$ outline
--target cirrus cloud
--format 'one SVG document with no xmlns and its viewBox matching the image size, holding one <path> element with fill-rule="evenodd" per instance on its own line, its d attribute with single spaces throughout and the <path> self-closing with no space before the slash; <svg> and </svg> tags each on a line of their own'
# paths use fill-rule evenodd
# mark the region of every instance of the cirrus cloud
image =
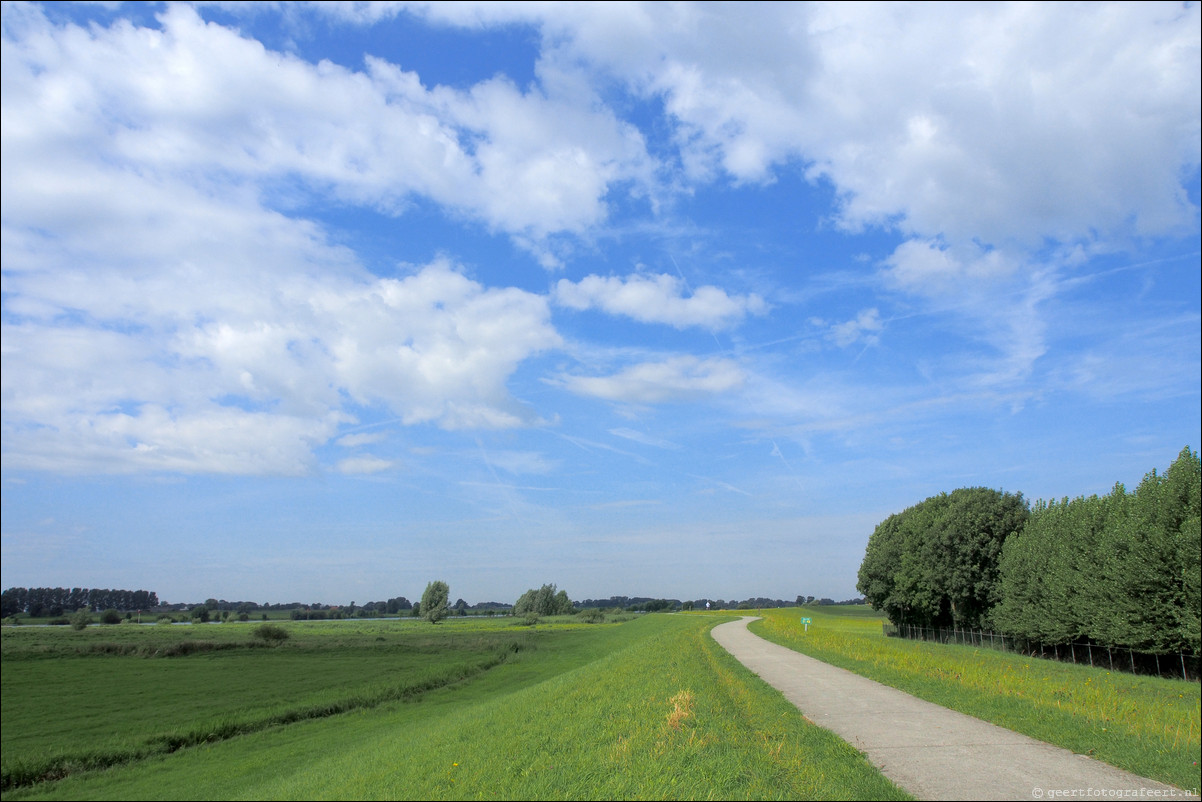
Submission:
<svg viewBox="0 0 1202 802">
<path fill-rule="evenodd" d="M 581 376 L 563 376 L 557 381 L 573 393 L 626 403 L 651 404 L 692 401 L 732 391 L 742 386 L 746 378 L 743 370 L 731 359 L 716 357 L 703 359 L 688 355 L 671 357 L 660 361 L 635 364 L 608 376 L 591 377 Z"/>
</svg>

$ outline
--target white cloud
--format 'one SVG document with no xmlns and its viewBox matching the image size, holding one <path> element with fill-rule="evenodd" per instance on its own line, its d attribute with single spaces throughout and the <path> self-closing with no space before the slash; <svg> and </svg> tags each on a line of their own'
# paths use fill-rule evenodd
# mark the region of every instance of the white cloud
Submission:
<svg viewBox="0 0 1202 802">
<path fill-rule="evenodd" d="M 1015 255 L 999 249 L 985 249 L 972 245 L 952 248 L 938 242 L 911 239 L 899 245 L 886 261 L 887 269 L 886 278 L 891 285 L 911 293 L 937 298 L 960 295 L 974 287 L 999 284 L 1020 272 L 1023 266 Z"/>
<path fill-rule="evenodd" d="M 1041 308 L 1074 246 L 1094 252 L 1124 248 L 1137 238 L 1196 232 L 1199 212 L 1184 188 L 1202 162 L 1202 8 L 1198 3 L 1029 4 L 777 3 L 733 6 L 713 3 L 531 4 L 462 3 L 409 7 L 441 23 L 474 27 L 510 22 L 540 26 L 543 36 L 542 75 L 594 71 L 619 80 L 645 98 L 662 101 L 674 150 L 663 157 L 680 165 L 686 187 L 728 178 L 738 183 L 770 182 L 783 166 L 802 166 L 811 180 L 829 182 L 838 200 L 831 219 L 850 232 L 874 225 L 898 231 L 909 239 L 888 259 L 887 285 L 915 296 L 997 350 L 1001 361 L 978 371 L 990 381 L 1025 377 L 1046 349 Z M 617 286 L 591 296 L 579 290 L 575 303 L 618 305 Z M 835 339 L 853 336 L 849 321 Z"/>
<path fill-rule="evenodd" d="M 90 169 L 79 182 L 59 180 L 56 204 L 38 202 L 42 177 L 54 178 L 53 165 L 36 162 L 13 165 L 27 180 L 13 181 L 6 162 L 2 252 L 5 275 L 3 394 L 5 465 L 107 471 L 147 468 L 245 473 L 296 473 L 312 468 L 311 448 L 332 436 L 350 403 L 388 408 L 408 423 L 432 422 L 447 428 L 513 426 L 529 422 L 532 416 L 509 396 L 505 383 L 520 361 L 558 343 L 545 297 L 510 288 L 487 288 L 461 275 L 447 262 L 435 262 L 402 279 L 377 278 L 361 270 L 345 250 L 327 245 L 317 227 L 261 209 L 237 195 L 220 201 L 178 181 L 146 179 L 112 167 Z"/>
<path fill-rule="evenodd" d="M 1039 262 L 999 249 L 987 249 L 976 246 L 948 247 L 938 243 L 910 240 L 901 244 L 887 260 L 884 276 L 887 284 L 925 298 L 932 308 L 958 321 L 957 327 L 969 338 L 987 343 L 995 349 L 997 358 L 970 368 L 976 383 L 986 385 L 1006 384 L 1028 379 L 1035 363 L 1047 352 L 1047 325 L 1040 307 L 1060 289 L 1058 276 L 1075 257 L 1071 254 L 1058 254 Z"/>
<path fill-rule="evenodd" d="M 941 235 L 950 241 L 1038 247 L 1045 238 L 1066 242 L 1174 232 L 1195 225 L 1196 215 L 1180 182 L 1200 165 L 1200 11 L 1198 3 L 1034 4 L 768 3 L 736 6 L 710 3 L 528 4 L 453 3 L 409 7 L 440 22 L 470 27 L 507 22 L 541 25 L 544 39 L 541 70 L 569 72 L 588 62 L 646 96 L 660 98 L 674 121 L 678 157 L 694 180 L 708 180 L 721 172 L 740 182 L 771 181 L 775 168 L 794 160 L 805 165 L 811 177 L 829 179 L 842 200 L 838 218 L 845 226 L 890 225 L 921 238 Z"/>
<path fill-rule="evenodd" d="M 353 448 L 365 445 L 371 445 L 385 440 L 389 436 L 385 433 L 377 432 L 371 433 L 347 434 L 337 439 L 337 444 L 345 448 Z"/>
<path fill-rule="evenodd" d="M 405 423 L 437 421 L 447 428 L 513 426 L 528 420 L 528 414 L 510 402 L 504 384 L 519 362 L 534 353 L 559 345 L 560 339 L 549 323 L 549 310 L 545 298 L 514 288 L 486 289 L 442 263 L 436 263 L 403 280 L 380 279 L 349 292 L 329 292 L 316 295 L 310 300 L 315 311 L 333 330 L 325 342 L 337 380 L 360 404 L 384 403 L 400 414 Z"/>
<path fill-rule="evenodd" d="M 338 472 L 349 475 L 370 474 L 387 470 L 393 467 L 393 462 L 369 455 L 362 455 L 343 459 L 338 462 L 337 466 Z"/>
<path fill-rule="evenodd" d="M 677 356 L 658 362 L 646 362 L 631 366 L 611 376 L 597 377 L 563 376 L 560 381 L 570 392 L 621 402 L 645 404 L 690 401 L 733 391 L 742 386 L 746 375 L 734 360 L 723 358 L 700 359 L 692 356 Z"/>
<path fill-rule="evenodd" d="M 860 312 L 857 317 L 844 323 L 834 324 L 830 327 L 829 336 L 832 341 L 840 347 L 845 347 L 859 343 L 866 345 L 875 345 L 879 339 L 879 334 L 884 328 L 877 308 L 870 308 Z"/>
<path fill-rule="evenodd" d="M 204 21 L 188 6 L 174 4 L 161 13 L 162 31 L 118 23 L 109 28 L 55 27 L 34 12 L 6 13 L 4 60 L 5 146 L 18 155 L 53 160 L 67 150 L 74 164 L 86 153 L 106 162 L 131 165 L 143 173 L 214 176 L 230 183 L 251 182 L 268 195 L 293 192 L 288 182 L 299 178 L 309 189 L 397 213 L 415 196 L 422 196 L 535 244 L 554 231 L 579 232 L 604 221 L 608 211 L 603 198 L 615 180 L 647 181 L 651 170 L 639 132 L 587 97 L 548 96 L 536 87 L 524 93 L 501 77 L 462 92 L 444 87 L 426 88 L 417 75 L 370 56 L 362 73 L 327 62 L 311 64 L 289 54 L 274 52 L 230 29 Z"/>
<path fill-rule="evenodd" d="M 643 323 L 664 323 L 679 328 L 698 326 L 719 330 L 734 325 L 749 313 L 760 314 L 768 307 L 758 295 L 732 296 L 714 286 L 702 286 L 685 297 L 686 286 L 681 279 L 664 273 L 652 277 L 637 275 L 622 277 L 589 275 L 577 283 L 564 279 L 556 284 L 555 299 L 560 305 L 577 310 L 599 308 L 608 313 L 628 316 Z"/>
<path fill-rule="evenodd" d="M 538 105 L 544 130 L 533 123 L 522 146 L 532 155 L 555 134 L 554 102 L 498 85 L 488 90 L 510 103 L 502 112 L 457 93 L 423 89 L 414 76 L 375 62 L 367 75 L 274 53 L 177 5 L 165 11 L 162 32 L 120 22 L 106 29 L 51 26 L 34 7 L 5 7 L 3 61 L 3 264 L 5 283 L 3 402 L 4 465 L 102 472 L 140 469 L 244 473 L 300 473 L 314 468 L 313 447 L 330 439 L 358 406 L 387 408 L 407 424 L 430 422 L 446 428 L 517 426 L 535 417 L 510 396 L 505 383 L 523 359 L 559 344 L 545 297 L 514 288 L 482 286 L 444 260 L 413 269 L 401 279 L 369 275 L 347 249 L 329 244 L 321 227 L 265 207 L 294 176 L 347 200 L 392 208 L 416 192 L 533 237 L 562 226 L 588 226 L 602 210 L 592 192 L 606 189 L 586 176 L 568 182 L 592 188 L 568 198 L 554 186 L 533 200 L 511 191 L 503 219 L 487 210 L 494 188 L 481 178 L 490 169 L 460 144 L 462 120 L 437 118 L 454 105 L 497 167 L 505 137 L 488 138 Z M 579 108 L 563 139 L 586 130 L 601 138 L 617 130 Z"/>
<path fill-rule="evenodd" d="M 431 264 L 404 279 L 276 274 L 270 287 L 247 283 L 214 265 L 199 292 L 179 274 L 168 270 L 144 296 L 120 299 L 129 280 L 118 265 L 96 260 L 74 269 L 61 266 L 59 272 L 18 274 L 8 283 L 17 306 L 58 312 L 4 327 L 3 386 L 6 466 L 44 466 L 43 452 L 64 460 L 70 449 L 55 444 L 82 437 L 103 457 L 90 463 L 93 469 L 125 470 L 133 466 L 242 473 L 299 472 L 310 467 L 309 449 L 332 436 L 349 403 L 387 408 L 407 423 L 431 422 L 447 428 L 516 426 L 532 422 L 531 414 L 510 397 L 505 382 L 523 359 L 559 343 L 545 298 L 511 288 L 488 289 L 462 276 L 446 263 Z M 85 317 L 84 323 L 61 325 L 56 317 L 69 312 Z M 158 292 L 174 294 L 174 303 L 158 307 Z M 66 462 L 79 470 L 88 448 Z M 306 253 L 277 252 L 294 264 Z M 250 238 L 249 250 L 264 245 Z M 197 252 L 198 265 L 209 265 Z"/>
</svg>

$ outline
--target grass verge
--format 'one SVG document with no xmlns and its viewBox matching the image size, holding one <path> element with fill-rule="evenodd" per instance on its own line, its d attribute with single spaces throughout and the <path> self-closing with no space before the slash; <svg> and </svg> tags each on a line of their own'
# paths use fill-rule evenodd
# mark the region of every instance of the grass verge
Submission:
<svg viewBox="0 0 1202 802">
<path fill-rule="evenodd" d="M 1199 788 L 1200 684 L 1126 674 L 979 648 L 886 638 L 881 631 L 882 617 L 861 607 L 827 612 L 820 607 L 760 611 L 763 620 L 751 623 L 751 631 L 774 642 L 939 704 L 1144 776 L 1190 790 Z M 799 619 L 804 615 L 814 620 L 807 632 Z"/>
</svg>

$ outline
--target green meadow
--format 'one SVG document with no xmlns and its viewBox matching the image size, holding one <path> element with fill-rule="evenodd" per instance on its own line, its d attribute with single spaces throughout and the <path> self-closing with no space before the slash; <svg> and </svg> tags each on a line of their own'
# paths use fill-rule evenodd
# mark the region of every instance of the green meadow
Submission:
<svg viewBox="0 0 1202 802">
<path fill-rule="evenodd" d="M 886 618 L 866 606 L 810 607 L 757 611 L 764 619 L 752 623 L 749 629 L 767 639 L 925 699 L 1153 779 L 1196 791 L 1200 784 L 1200 685 L 1196 682 L 1140 676 L 969 646 L 947 645 L 883 637 L 881 624 Z M 813 619 L 807 631 L 800 620 L 803 616 Z"/>
<path fill-rule="evenodd" d="M 714 644 L 707 631 L 732 613 L 624 616 L 589 625 L 577 617 L 545 618 L 529 627 L 512 618 L 449 619 L 437 625 L 411 619 L 272 623 L 286 638 L 256 638 L 261 623 L 67 628 L 18 627 L 2 630 L 3 799 L 580 799 L 607 798 L 753 799 L 908 799 L 848 744 L 808 723 L 791 705 Z M 862 606 L 764 610 L 751 629 L 766 638 L 944 705 L 1188 790 L 1199 787 L 1199 684 L 1126 675 L 975 648 L 903 641 L 882 636 L 881 616 Z"/>
<path fill-rule="evenodd" d="M 726 616 L 647 615 L 623 621 L 586 625 L 569 616 L 523 627 L 512 619 L 448 620 L 436 626 L 416 621 L 288 622 L 286 640 L 266 642 L 251 636 L 257 624 L 93 627 L 83 631 L 27 627 L 3 629 L 3 799 L 567 799 L 622 798 L 769 799 L 908 799 L 848 744 L 805 721 L 789 703 L 738 664 L 709 638 L 707 630 Z"/>
</svg>

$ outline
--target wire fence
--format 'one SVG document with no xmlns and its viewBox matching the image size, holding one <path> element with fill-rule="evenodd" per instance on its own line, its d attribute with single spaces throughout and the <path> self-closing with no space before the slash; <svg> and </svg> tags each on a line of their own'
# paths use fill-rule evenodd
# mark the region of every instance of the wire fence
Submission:
<svg viewBox="0 0 1202 802">
<path fill-rule="evenodd" d="M 904 624 L 896 625 L 885 622 L 883 628 L 885 636 L 952 644 L 967 645 L 1023 654 L 1027 656 L 1062 661 L 1142 675 L 1150 675 L 1196 681 L 1200 679 L 1200 655 L 1181 652 L 1159 653 L 1142 652 L 1122 647 L 1105 646 L 1091 643 L 1043 644 L 1024 638 L 1008 636 L 986 631 L 952 628 L 930 628 Z"/>
</svg>

